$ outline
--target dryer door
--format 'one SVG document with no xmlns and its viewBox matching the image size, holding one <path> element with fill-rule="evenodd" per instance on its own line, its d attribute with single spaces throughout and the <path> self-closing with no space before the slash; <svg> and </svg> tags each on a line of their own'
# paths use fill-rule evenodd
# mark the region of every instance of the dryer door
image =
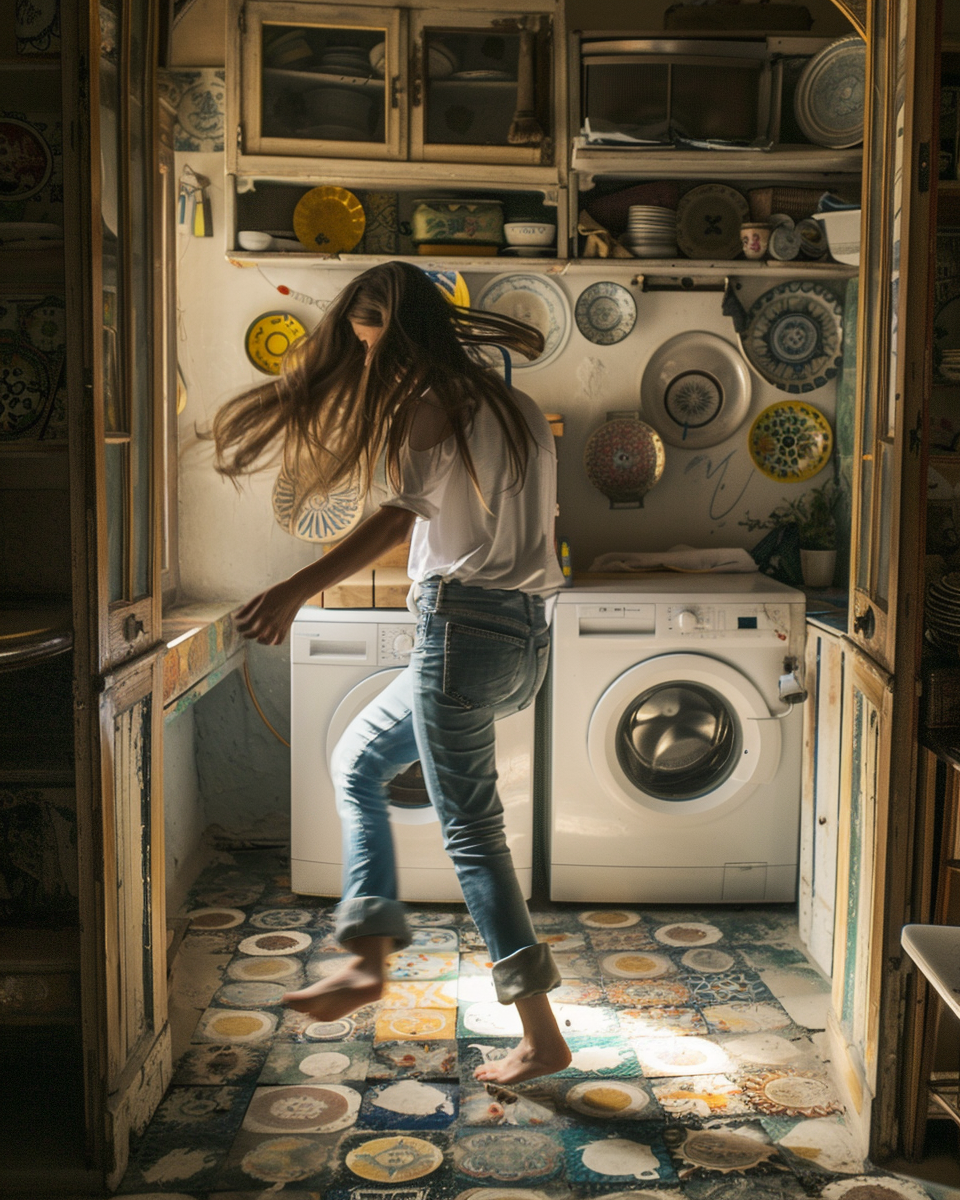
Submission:
<svg viewBox="0 0 960 1200">
<path fill-rule="evenodd" d="M 395 777 L 388 786 L 390 797 L 389 812 L 392 821 L 404 824 L 424 824 L 437 821 L 437 816 L 424 786 L 419 762 L 414 762 Z M 329 769 L 334 748 L 349 724 L 394 679 L 406 668 L 389 668 L 367 676 L 350 690 L 343 698 L 333 714 L 328 729 L 326 751 L 326 762 Z"/>
<path fill-rule="evenodd" d="M 780 727 L 757 688 L 737 669 L 703 654 L 665 654 L 633 666 L 614 681 L 600 697 L 591 716 L 588 732 L 589 758 L 596 777 L 611 796 L 634 809 L 636 805 L 674 820 L 742 802 L 761 784 L 771 781 L 779 765 L 781 748 Z"/>
</svg>

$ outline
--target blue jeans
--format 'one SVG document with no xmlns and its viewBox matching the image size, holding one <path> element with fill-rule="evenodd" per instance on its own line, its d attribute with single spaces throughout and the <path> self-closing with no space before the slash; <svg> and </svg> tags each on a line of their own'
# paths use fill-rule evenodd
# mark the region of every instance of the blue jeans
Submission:
<svg viewBox="0 0 960 1200">
<path fill-rule="evenodd" d="M 364 935 L 392 936 L 399 948 L 410 943 L 404 908 L 398 899 L 386 784 L 417 758 L 467 905 L 494 962 L 493 976 L 502 1003 L 551 990 L 561 981 L 547 946 L 538 942 L 516 878 L 504 831 L 503 810 L 497 791 L 494 721 L 531 705 L 543 680 L 550 650 L 542 599 L 519 591 L 486 589 L 431 578 L 420 586 L 416 643 L 408 667 L 350 724 L 333 753 L 332 771 L 344 841 L 344 882 L 341 902 L 337 910 L 337 936 L 341 942 Z"/>
</svg>

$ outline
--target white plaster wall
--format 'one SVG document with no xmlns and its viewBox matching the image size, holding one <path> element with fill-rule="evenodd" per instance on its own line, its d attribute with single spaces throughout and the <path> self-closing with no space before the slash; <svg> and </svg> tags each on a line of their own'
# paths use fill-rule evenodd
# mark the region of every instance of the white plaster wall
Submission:
<svg viewBox="0 0 960 1200">
<path fill-rule="evenodd" d="M 165 875 L 168 909 L 172 913 L 177 912 L 192 881 L 198 857 L 198 850 L 207 821 L 197 773 L 195 707 L 189 707 L 164 726 L 163 755 L 165 836 Z"/>
</svg>

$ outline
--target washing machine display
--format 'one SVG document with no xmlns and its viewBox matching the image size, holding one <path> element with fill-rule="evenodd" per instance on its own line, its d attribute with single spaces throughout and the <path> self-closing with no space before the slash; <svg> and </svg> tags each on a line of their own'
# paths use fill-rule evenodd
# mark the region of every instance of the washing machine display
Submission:
<svg viewBox="0 0 960 1200">
<path fill-rule="evenodd" d="M 802 662 L 804 597 L 762 576 L 709 576 L 682 580 L 667 574 L 627 582 L 614 593 L 609 583 L 561 592 L 555 612 L 551 715 L 549 854 L 552 898 L 564 900 L 682 902 L 789 900 L 795 898 L 799 844 L 801 710 L 779 698 L 779 677 Z"/>
<path fill-rule="evenodd" d="M 339 896 L 343 858 L 330 767 L 332 752 L 347 726 L 405 666 L 414 643 L 415 617 L 403 610 L 327 610 L 308 607 L 300 611 L 291 631 L 291 783 L 291 885 L 296 893 Z M 460 901 L 462 897 L 452 864 L 444 849 L 439 823 L 423 784 L 419 762 L 405 765 L 388 785 L 388 810 L 397 861 L 399 897 L 409 901 Z M 503 804 L 507 838 L 523 893 L 528 898 L 532 890 L 534 710 L 532 706 L 497 723 L 498 790 Z"/>
</svg>

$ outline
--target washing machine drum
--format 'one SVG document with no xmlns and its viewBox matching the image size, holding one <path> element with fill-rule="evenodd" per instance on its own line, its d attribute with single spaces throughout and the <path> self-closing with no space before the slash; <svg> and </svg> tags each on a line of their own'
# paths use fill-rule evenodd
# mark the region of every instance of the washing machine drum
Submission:
<svg viewBox="0 0 960 1200">
<path fill-rule="evenodd" d="M 587 740 L 592 768 L 607 792 L 623 802 L 670 815 L 688 814 L 740 803 L 758 786 L 773 778 L 780 759 L 780 729 L 758 689 L 739 671 L 706 655 L 672 654 L 649 659 L 626 670 L 600 697 L 591 717 Z"/>
</svg>

